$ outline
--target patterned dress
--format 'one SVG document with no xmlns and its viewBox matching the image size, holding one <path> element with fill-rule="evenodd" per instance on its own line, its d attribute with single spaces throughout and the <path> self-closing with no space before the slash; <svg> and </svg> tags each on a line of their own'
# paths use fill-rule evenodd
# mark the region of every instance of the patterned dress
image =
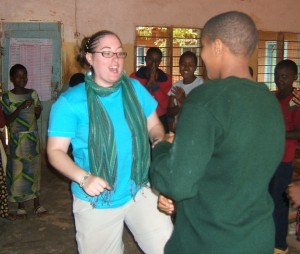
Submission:
<svg viewBox="0 0 300 254">
<path fill-rule="evenodd" d="M 36 91 L 33 89 L 31 93 L 23 94 L 15 94 L 9 91 L 3 94 L 2 99 L 2 107 L 5 115 L 9 115 L 15 111 L 20 104 L 31 98 L 35 101 L 29 108 L 22 109 L 15 120 L 8 125 L 9 140 L 8 149 L 7 181 L 9 201 L 14 202 L 22 202 L 36 198 L 40 195 L 40 178 L 41 166 L 40 143 L 38 133 L 37 120 L 35 114 L 35 107 L 40 104 L 40 102 Z"/>
</svg>

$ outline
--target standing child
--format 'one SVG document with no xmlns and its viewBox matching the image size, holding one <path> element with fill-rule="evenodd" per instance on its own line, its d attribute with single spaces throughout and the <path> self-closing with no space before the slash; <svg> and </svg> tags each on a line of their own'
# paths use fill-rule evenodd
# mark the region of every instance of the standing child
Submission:
<svg viewBox="0 0 300 254">
<path fill-rule="evenodd" d="M 169 132 L 168 120 L 167 111 L 169 100 L 168 93 L 172 86 L 172 81 L 171 76 L 167 74 L 159 68 L 159 66 L 162 60 L 163 55 L 161 50 L 157 47 L 152 47 L 147 50 L 145 59 L 146 65 L 142 67 L 136 72 L 131 74 L 130 77 L 138 80 L 142 84 L 143 84 L 150 93 L 156 100 L 158 102 L 158 106 L 156 110 L 158 116 L 164 127 L 165 132 Z"/>
<path fill-rule="evenodd" d="M 13 84 L 14 88 L 2 95 L 2 107 L 7 123 L 9 136 L 8 153 L 8 161 L 7 176 L 9 201 L 18 203 L 17 216 L 27 217 L 24 202 L 33 199 L 34 203 L 34 213 L 40 215 L 47 212 L 45 208 L 41 206 L 39 201 L 40 191 L 41 162 L 39 136 L 38 133 L 37 120 L 40 116 L 41 112 L 41 104 L 39 100 L 37 92 L 34 90 L 25 88 L 28 80 L 26 68 L 20 64 L 16 64 L 10 68 L 10 79 Z"/>
<path fill-rule="evenodd" d="M 275 254 L 281 254 L 289 252 L 286 240 L 288 229 L 289 200 L 286 193 L 288 186 L 292 179 L 293 167 L 292 163 L 294 159 L 297 143 L 297 139 L 300 139 L 300 108 L 297 106 L 290 107 L 289 103 L 293 98 L 293 83 L 298 79 L 298 69 L 296 63 L 288 59 L 279 62 L 275 68 L 275 82 L 278 89 L 276 95 L 281 107 L 282 112 L 284 117 L 286 133 L 285 138 L 286 138 L 285 145 L 284 155 L 270 183 L 270 190 L 275 206 L 273 214 L 275 225 Z"/>
<path fill-rule="evenodd" d="M 177 119 L 178 114 L 185 100 L 187 95 L 195 88 L 203 83 L 203 79 L 196 76 L 195 75 L 198 60 L 196 54 L 190 51 L 186 51 L 180 56 L 179 63 L 179 67 L 180 73 L 183 79 L 175 83 L 169 92 L 169 97 L 168 116 L 174 119 L 172 129 L 173 132 L 175 130 L 175 126 Z"/>
<path fill-rule="evenodd" d="M 213 17 L 204 25 L 201 41 L 203 46 L 201 56 L 205 64 L 210 81 L 194 89 L 187 98 L 181 111 L 176 128 L 174 143 L 164 142 L 157 144 L 153 151 L 153 160 L 150 173 L 153 187 L 176 202 L 176 221 L 173 233 L 165 248 L 165 254 L 177 253 L 268 254 L 274 253 L 274 223 L 272 218 L 273 202 L 268 190 L 270 180 L 281 159 L 284 146 L 284 125 L 280 108 L 276 99 L 265 85 L 253 81 L 248 68 L 250 57 L 257 45 L 258 35 L 255 24 L 249 16 L 241 12 L 231 11 Z M 166 202 L 166 207 L 172 205 Z"/>
</svg>

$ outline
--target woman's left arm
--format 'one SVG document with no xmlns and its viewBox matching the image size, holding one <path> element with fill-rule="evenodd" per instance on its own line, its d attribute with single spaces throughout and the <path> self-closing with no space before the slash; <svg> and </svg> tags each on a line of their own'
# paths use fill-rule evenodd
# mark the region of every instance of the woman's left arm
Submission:
<svg viewBox="0 0 300 254">
<path fill-rule="evenodd" d="M 147 127 L 150 140 L 151 140 L 152 146 L 153 147 L 159 142 L 163 140 L 165 135 L 165 133 L 164 128 L 157 115 L 156 111 L 154 111 L 147 119 Z"/>
</svg>

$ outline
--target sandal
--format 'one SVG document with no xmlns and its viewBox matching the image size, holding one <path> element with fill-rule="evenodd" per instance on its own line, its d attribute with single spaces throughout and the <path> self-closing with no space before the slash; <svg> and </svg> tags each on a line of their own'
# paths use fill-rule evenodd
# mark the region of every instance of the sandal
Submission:
<svg viewBox="0 0 300 254">
<path fill-rule="evenodd" d="M 18 208 L 16 212 L 17 217 L 20 218 L 27 218 L 27 214 L 26 210 L 22 208 Z"/>
<path fill-rule="evenodd" d="M 39 216 L 43 215 L 43 214 L 47 213 L 47 210 L 42 206 L 38 206 L 38 207 L 34 209 L 34 214 L 38 215 Z"/>
</svg>

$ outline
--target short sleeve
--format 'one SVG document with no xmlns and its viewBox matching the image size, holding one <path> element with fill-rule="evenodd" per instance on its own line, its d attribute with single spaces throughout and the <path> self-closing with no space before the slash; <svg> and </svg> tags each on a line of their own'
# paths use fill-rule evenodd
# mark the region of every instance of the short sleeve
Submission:
<svg viewBox="0 0 300 254">
<path fill-rule="evenodd" d="M 60 96 L 58 100 L 52 105 L 49 119 L 48 136 L 57 137 L 63 137 L 72 138 L 75 136 L 77 123 L 77 116 L 72 108 L 72 107 L 65 97 L 61 96 Z"/>
<path fill-rule="evenodd" d="M 146 117 L 147 118 L 155 111 L 158 104 L 156 100 L 154 98 L 141 83 L 137 80 L 130 78 L 135 90 L 139 101 L 141 105 L 143 110 Z"/>
</svg>

